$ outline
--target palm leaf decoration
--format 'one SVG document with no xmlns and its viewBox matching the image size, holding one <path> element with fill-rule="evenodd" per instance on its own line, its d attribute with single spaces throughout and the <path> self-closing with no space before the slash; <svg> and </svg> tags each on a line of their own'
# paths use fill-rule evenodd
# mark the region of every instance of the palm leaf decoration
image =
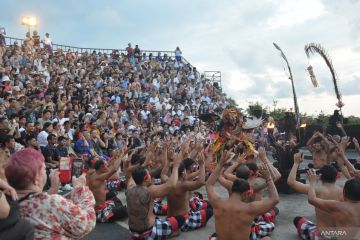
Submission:
<svg viewBox="0 0 360 240">
<path fill-rule="evenodd" d="M 338 87 L 338 82 L 337 84 L 338 78 L 336 72 L 333 66 L 332 61 L 330 56 L 327 52 L 320 44 L 311 43 L 306 45 L 305 46 L 305 52 L 307 56 L 307 58 L 310 58 L 310 55 L 314 55 L 316 53 L 320 55 L 323 58 L 331 73 L 335 91 L 336 96 L 338 100 L 337 106 L 341 109 L 344 104 L 342 102 L 342 97 Z"/>
<path fill-rule="evenodd" d="M 280 54 L 282 58 L 283 58 L 287 65 L 289 73 L 289 78 L 291 81 L 293 94 L 294 106 L 296 121 L 296 128 L 298 128 L 300 124 L 300 115 L 299 110 L 296 93 L 294 83 L 291 69 L 288 61 L 285 55 L 280 47 L 275 43 L 273 43 L 273 44 L 277 50 L 279 50 L 281 54 Z"/>
</svg>

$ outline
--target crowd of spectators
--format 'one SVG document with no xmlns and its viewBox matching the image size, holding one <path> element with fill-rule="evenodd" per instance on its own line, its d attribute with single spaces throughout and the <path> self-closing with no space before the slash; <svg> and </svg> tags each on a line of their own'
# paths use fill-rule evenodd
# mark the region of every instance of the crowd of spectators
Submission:
<svg viewBox="0 0 360 240">
<path fill-rule="evenodd" d="M 21 148 L 29 145 L 34 135 L 49 165 L 59 156 L 66 155 L 66 151 L 50 151 L 63 141 L 70 154 L 87 154 L 92 156 L 107 157 L 112 149 L 120 147 L 124 144 L 141 145 L 156 134 L 186 137 L 186 130 L 193 130 L 203 136 L 206 130 L 196 117 L 201 113 L 212 112 L 220 113 L 228 104 L 200 74 L 195 68 L 182 62 L 179 48 L 176 49 L 176 59 L 165 55 L 152 56 L 141 52 L 138 46 L 133 49 L 130 43 L 126 49 L 126 54 L 115 50 L 109 55 L 97 52 L 79 54 L 75 52 L 62 52 L 56 49 L 52 55 L 48 44 L 44 44 L 44 48 L 35 46 L 33 40 L 28 35 L 21 46 L 16 42 L 10 46 L 1 45 L 0 52 L 1 63 L 0 68 L 1 85 L 0 94 L 0 125 L 2 147 L 7 149 L 12 153 Z M 81 147 L 84 141 L 88 141 L 88 148 Z M 83 134 L 86 129 L 89 135 Z"/>
</svg>

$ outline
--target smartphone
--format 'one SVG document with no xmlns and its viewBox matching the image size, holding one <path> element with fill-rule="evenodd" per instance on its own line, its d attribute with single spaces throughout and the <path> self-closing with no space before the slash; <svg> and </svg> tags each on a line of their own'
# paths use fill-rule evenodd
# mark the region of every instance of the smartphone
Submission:
<svg viewBox="0 0 360 240">
<path fill-rule="evenodd" d="M 178 153 L 181 151 L 181 147 L 179 146 L 175 148 L 175 152 Z"/>
<path fill-rule="evenodd" d="M 75 158 L 72 164 L 72 176 L 75 176 L 77 178 L 83 173 L 83 169 L 84 165 L 83 160 L 81 158 L 77 158 L 76 160 Z"/>
</svg>

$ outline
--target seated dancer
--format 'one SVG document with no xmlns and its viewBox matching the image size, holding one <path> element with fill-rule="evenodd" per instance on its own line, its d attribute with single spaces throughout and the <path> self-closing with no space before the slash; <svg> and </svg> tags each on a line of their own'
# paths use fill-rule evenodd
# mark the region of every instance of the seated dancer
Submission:
<svg viewBox="0 0 360 240">
<path fill-rule="evenodd" d="M 186 159 L 181 163 L 178 169 L 178 173 L 179 175 L 177 185 L 174 187 L 172 189 L 167 196 L 168 209 L 167 216 L 171 217 L 172 216 L 182 215 L 186 218 L 185 223 L 181 228 L 182 231 L 190 231 L 205 226 L 208 220 L 212 217 L 213 213 L 212 207 L 207 203 L 199 205 L 195 203 L 199 202 L 198 201 L 196 196 L 191 197 L 191 201 L 189 205 L 189 203 L 191 192 L 198 189 L 204 185 L 205 185 L 205 166 L 204 157 L 200 157 L 198 162 L 200 170 L 199 169 L 199 174 L 196 180 L 187 179 L 187 174 L 184 162 L 192 162 Z M 199 207 L 199 209 L 195 208 Z"/>
<path fill-rule="evenodd" d="M 198 163 L 191 158 L 184 158 L 182 162 L 185 168 L 187 175 L 187 180 L 191 180 L 197 177 L 198 177 L 199 174 Z"/>
<path fill-rule="evenodd" d="M 312 155 L 313 163 L 313 168 L 318 169 L 325 165 L 330 164 L 328 156 L 330 151 L 331 143 L 324 135 L 317 131 L 316 131 L 308 141 L 307 146 Z"/>
<path fill-rule="evenodd" d="M 153 144 L 147 149 L 145 153 L 146 157 L 145 158 L 142 154 L 136 153 L 129 157 L 131 166 L 139 166 L 143 165 L 146 166 L 151 178 L 155 178 L 153 183 L 157 185 L 162 182 L 166 182 L 168 176 L 164 179 L 158 179 L 166 176 L 163 173 L 162 175 L 163 169 L 169 169 L 165 166 L 167 161 L 169 148 L 169 143 L 163 143 L 159 141 L 155 140 L 154 144 Z M 153 211 L 155 215 L 167 215 L 167 211 L 168 207 L 167 204 L 162 202 L 163 197 L 154 198 L 154 206 Z M 153 164 L 158 160 L 157 166 Z"/>
<path fill-rule="evenodd" d="M 347 137 L 341 139 L 340 143 L 338 143 L 334 141 L 334 152 L 333 156 L 336 156 L 336 164 L 337 166 L 348 180 L 356 176 L 354 174 L 357 168 L 360 168 L 360 164 L 359 163 L 355 163 L 354 165 L 349 161 L 345 153 L 346 149 L 349 144 L 349 138 Z M 356 143 L 355 146 L 356 148 Z M 338 175 L 339 177 L 339 172 Z"/>
<path fill-rule="evenodd" d="M 241 240 L 256 239 L 260 239 L 270 234 L 267 234 L 272 231 L 273 227 L 268 221 L 258 221 L 258 225 L 254 226 L 254 220 L 256 217 L 261 218 L 266 218 L 267 214 L 263 214 L 267 211 L 274 212 L 272 209 L 279 201 L 279 197 L 273 181 L 266 165 L 261 165 L 259 169 L 262 177 L 264 178 L 269 190 L 269 198 L 263 199 L 259 201 L 253 201 L 249 203 L 249 198 L 251 198 L 253 193 L 248 182 L 243 179 L 236 179 L 233 184 L 231 193 L 229 199 L 221 199 L 216 192 L 214 185 L 218 179 L 225 164 L 231 157 L 231 153 L 225 152 L 221 158 L 220 162 L 215 169 L 209 178 L 206 184 L 206 188 L 209 200 L 214 209 L 216 233 L 212 237 L 212 239 Z M 255 231 L 251 228 L 258 228 L 262 231 Z M 257 217 L 262 214 L 262 217 Z"/>
<path fill-rule="evenodd" d="M 248 198 L 248 202 L 254 201 L 259 201 L 263 199 L 264 192 L 267 187 L 265 180 L 260 175 L 257 164 L 253 162 L 248 163 L 244 164 L 246 162 L 244 154 L 238 156 L 237 162 L 228 168 L 224 173 L 225 177 L 232 180 L 228 180 L 221 176 L 220 175 L 219 181 L 221 185 L 225 187 L 228 191 L 230 196 L 233 183 L 237 178 L 241 178 L 247 180 L 254 194 Z M 263 216 L 256 217 L 252 225 L 252 236 L 259 236 L 259 233 L 263 233 L 262 237 L 269 236 L 275 227 L 275 218 L 278 214 L 278 210 L 275 206 L 272 211 L 267 212 L 263 214 Z M 262 147 L 260 147 L 258 153 L 259 151 L 259 159 L 269 168 L 270 175 L 274 182 L 278 180 L 281 176 L 278 170 L 271 164 L 266 155 L 266 150 Z M 266 227 L 266 231 L 261 231 L 262 227 Z M 236 176 L 232 173 L 235 169 L 236 167 Z"/>
<path fill-rule="evenodd" d="M 186 180 L 192 180 L 190 181 L 196 180 L 200 177 L 200 173 L 201 169 L 199 165 L 199 161 L 197 162 L 195 161 L 191 158 L 185 158 L 182 162 L 184 165 L 186 173 Z M 203 209 L 205 209 L 210 205 L 208 201 L 205 200 L 200 192 L 193 192 L 189 200 L 189 205 L 191 210 L 196 211 Z M 205 179 L 206 177 L 205 157 L 204 153 L 202 153 L 197 155 L 202 159 L 204 160 L 200 160 L 204 162 L 205 175 Z M 204 183 L 205 185 L 205 181 L 204 179 Z"/>
<path fill-rule="evenodd" d="M 94 163 L 94 170 L 89 172 L 88 177 L 88 184 L 90 189 L 93 193 L 96 201 L 95 209 L 97 221 L 105 223 L 115 221 L 127 217 L 127 209 L 116 196 L 116 193 L 112 192 L 107 194 L 107 187 L 108 185 L 107 180 L 119 169 L 120 165 L 124 152 L 125 151 L 119 151 L 114 154 L 108 167 L 107 164 L 104 160 L 99 160 Z M 110 190 L 114 190 L 113 188 Z"/>
<path fill-rule="evenodd" d="M 184 224 L 185 220 L 182 215 L 168 218 L 163 220 L 156 218 L 152 210 L 154 207 L 154 198 L 166 196 L 173 187 L 177 184 L 178 178 L 178 170 L 181 160 L 182 153 L 180 153 L 175 156 L 172 169 L 172 173 L 167 182 L 159 185 L 152 185 L 151 178 L 148 170 L 142 166 L 128 166 L 130 165 L 129 161 L 126 161 L 126 171 L 127 187 L 126 196 L 128 208 L 129 226 L 130 234 L 133 239 L 143 239 L 147 240 L 160 239 L 165 239 L 178 233 L 181 226 Z"/>
<path fill-rule="evenodd" d="M 190 158 L 186 158 L 182 161 L 181 166 L 187 173 L 183 175 L 186 177 L 186 181 L 194 181 L 198 183 L 201 182 L 200 175 L 201 168 L 197 171 L 198 163 Z M 204 200 L 202 195 L 200 192 L 196 192 L 190 193 L 189 191 L 188 195 L 191 198 L 188 198 L 188 203 L 191 211 L 199 211 L 205 209 L 210 205 L 208 201 Z M 162 198 L 158 198 L 154 200 L 154 214 L 159 215 L 168 215 L 168 203 L 163 203 Z M 168 178 L 167 174 L 168 170 L 167 164 L 166 162 L 162 172 L 161 178 L 165 183 Z M 203 154 L 200 155 L 204 158 Z M 204 165 L 204 171 L 205 169 L 205 162 Z M 200 188 L 201 186 L 197 188 L 196 189 Z M 205 185 L 205 178 L 204 183 Z"/>
<path fill-rule="evenodd" d="M 294 223 L 298 231 L 299 237 L 302 239 L 320 239 L 320 234 L 317 228 L 326 227 L 336 227 L 335 222 L 333 218 L 330 214 L 323 211 L 315 206 L 315 211 L 316 213 L 317 225 L 306 218 L 301 217 L 297 217 L 294 219 Z M 335 185 L 336 180 L 337 172 L 336 168 L 331 165 L 325 165 L 319 169 L 321 184 L 316 186 L 316 196 L 322 199 L 327 200 L 343 201 L 343 191 L 341 187 Z M 292 168 L 287 181 L 288 185 L 298 192 L 308 194 L 310 188 L 310 184 L 305 184 L 296 180 L 297 170 L 301 163 L 303 159 L 301 153 L 294 154 L 294 164 Z"/>
<path fill-rule="evenodd" d="M 106 181 L 107 200 L 108 199 L 112 198 L 120 191 L 125 190 L 126 184 L 126 180 L 125 178 L 120 176 L 120 167 L 116 169 L 116 170 Z M 113 165 L 114 159 L 115 158 L 111 158 L 108 162 L 107 160 L 108 167 Z M 131 149 L 130 153 L 127 151 L 129 150 L 125 148 L 123 151 L 124 151 L 124 156 L 126 153 L 130 154 L 129 156 L 131 156 L 134 151 L 132 150 Z"/>
<path fill-rule="evenodd" d="M 232 182 L 238 178 L 242 178 L 248 181 L 251 187 L 254 191 L 255 196 L 255 200 L 261 200 L 263 196 L 263 193 L 267 185 L 263 178 L 259 177 L 258 167 L 256 163 L 252 162 L 244 164 L 246 162 L 245 157 L 247 156 L 243 154 L 238 156 L 237 161 L 224 172 L 224 176 L 228 181 L 227 181 L 221 177 L 219 179 L 220 183 L 228 190 L 229 194 L 231 194 Z M 268 167 L 270 174 L 274 182 L 275 182 L 281 178 L 281 174 L 271 163 L 268 159 L 264 148 L 260 147 L 258 150 L 259 155 L 259 159 Z M 234 176 L 233 172 L 236 168 L 236 173 Z"/>
<path fill-rule="evenodd" d="M 360 239 L 360 179 L 351 179 L 346 182 L 344 186 L 343 193 L 343 197 L 344 201 L 332 200 L 327 200 L 316 197 L 316 183 L 319 177 L 311 171 L 308 171 L 309 177 L 310 187 L 308 193 L 308 199 L 309 203 L 328 214 L 334 222 L 334 224 L 339 231 L 345 230 L 347 235 L 346 234 L 346 239 Z"/>
</svg>

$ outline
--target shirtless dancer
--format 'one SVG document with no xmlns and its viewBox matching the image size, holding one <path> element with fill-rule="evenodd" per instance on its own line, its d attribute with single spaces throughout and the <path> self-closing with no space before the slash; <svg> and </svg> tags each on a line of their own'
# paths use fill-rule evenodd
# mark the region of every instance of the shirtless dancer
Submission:
<svg viewBox="0 0 360 240">
<path fill-rule="evenodd" d="M 118 170 L 124 153 L 120 151 L 115 153 L 110 166 L 107 166 L 107 163 L 102 160 L 99 160 L 94 163 L 94 170 L 90 171 L 87 177 L 88 184 L 90 189 L 93 193 L 96 201 L 95 209 L 97 221 L 102 222 L 110 222 L 118 220 L 127 217 L 127 211 L 126 206 L 123 206 L 120 200 L 116 196 L 116 194 L 113 195 L 111 199 L 108 200 L 107 195 L 107 180 Z"/>
<path fill-rule="evenodd" d="M 205 166 L 204 157 L 200 157 L 198 161 L 199 167 L 199 174 L 197 180 L 188 179 L 184 161 L 180 165 L 178 171 L 179 177 L 177 185 L 172 189 L 167 196 L 168 209 L 167 216 L 174 216 L 181 215 L 185 217 L 185 224 L 181 228 L 182 231 L 188 231 L 197 229 L 206 225 L 207 221 L 212 217 L 213 213 L 212 207 L 208 204 L 202 205 L 206 208 L 200 209 L 191 209 L 189 205 L 189 201 L 190 197 L 192 191 L 196 190 L 205 185 Z"/>
<path fill-rule="evenodd" d="M 250 200 L 248 201 L 261 200 L 263 195 L 264 190 L 267 186 L 267 185 L 264 179 L 259 177 L 258 168 L 256 163 L 251 162 L 246 164 L 242 163 L 235 163 L 228 168 L 219 178 L 218 180 L 221 185 L 227 189 L 229 196 L 231 195 L 233 182 L 239 178 L 249 181 L 250 187 L 254 192 L 253 197 L 248 199 Z M 232 173 L 236 166 L 236 170 L 235 174 Z"/>
<path fill-rule="evenodd" d="M 166 196 L 173 187 L 176 186 L 178 179 L 178 170 L 181 160 L 182 153 L 180 153 L 175 156 L 172 169 L 172 173 L 166 183 L 158 185 L 152 185 L 151 178 L 148 170 L 144 166 L 139 166 L 130 171 L 128 167 L 126 172 L 127 182 L 127 188 L 126 195 L 129 217 L 129 226 L 130 234 L 133 239 L 143 239 L 147 240 L 160 239 L 165 239 L 176 234 L 185 221 L 184 216 L 177 216 L 168 218 L 164 220 L 159 219 L 153 214 L 154 202 L 154 198 Z"/>
<path fill-rule="evenodd" d="M 200 177 L 201 168 L 198 170 L 198 162 L 196 162 L 190 158 L 185 158 L 182 162 L 179 169 L 185 167 L 184 171 L 180 171 L 186 173 L 184 181 L 185 180 L 189 182 L 194 181 L 198 183 L 202 181 Z M 187 196 L 191 196 L 189 197 L 188 202 L 191 211 L 199 211 L 207 208 L 210 204 L 205 200 L 200 192 L 188 192 Z M 163 203 L 161 198 L 157 198 L 154 202 L 154 213 L 157 215 L 168 215 L 168 203 Z M 165 182 L 168 178 L 168 163 L 165 163 L 161 176 L 162 181 Z M 198 155 L 205 159 L 203 154 Z M 183 175 L 179 174 L 179 179 Z M 205 183 L 205 177 L 203 182 L 203 186 Z M 197 188 L 198 190 L 202 185 Z"/>
<path fill-rule="evenodd" d="M 198 179 L 201 170 L 199 164 L 200 163 L 195 161 L 191 158 L 185 158 L 182 162 L 184 165 L 186 173 L 186 180 L 192 181 Z M 208 208 L 209 202 L 205 200 L 200 192 L 194 192 L 189 194 L 191 194 L 190 200 L 189 198 L 189 203 L 191 210 L 195 211 Z M 205 157 L 204 153 L 199 154 L 198 152 L 197 154 L 198 158 L 202 158 L 201 162 L 202 161 L 206 158 Z M 204 161 L 205 171 L 205 179 L 206 177 L 206 165 Z M 211 153 L 210 155 L 209 153 L 207 157 L 210 157 Z M 204 179 L 204 184 L 202 185 L 205 185 L 205 181 Z"/>
<path fill-rule="evenodd" d="M 316 190 L 316 184 L 318 177 L 312 172 L 308 172 L 309 176 L 310 186 L 308 194 L 308 199 L 309 203 L 313 205 L 317 208 L 329 214 L 334 221 L 337 231 L 345 230 L 347 235 L 346 234 L 346 239 L 360 239 L 360 179 L 350 179 L 345 183 L 343 191 L 343 195 L 344 201 L 330 200 L 325 200 L 317 197 Z"/>
<path fill-rule="evenodd" d="M 330 164 L 329 157 L 328 159 L 328 154 L 330 151 L 331 142 L 326 138 L 325 139 L 324 135 L 317 131 L 316 131 L 311 138 L 307 141 L 307 146 L 312 155 L 313 161 L 313 168 L 318 169 L 325 165 Z M 319 143 L 315 143 L 316 140 L 321 140 L 321 142 Z"/>
<path fill-rule="evenodd" d="M 253 162 L 248 163 L 244 165 L 245 160 L 244 155 L 238 157 L 237 162 L 227 169 L 224 173 L 224 176 L 228 179 L 226 179 L 220 175 L 219 181 L 221 185 L 225 187 L 230 195 L 233 183 L 237 178 L 241 178 L 248 181 L 251 190 L 253 190 L 253 195 L 248 197 L 248 202 L 254 201 L 258 201 L 262 200 L 267 185 L 264 178 L 259 177 L 259 172 L 257 164 Z M 256 239 L 260 237 L 265 237 L 270 235 L 275 228 L 275 219 L 278 214 L 278 210 L 275 206 L 273 209 L 255 218 L 251 230 L 251 235 L 250 239 Z M 281 176 L 278 170 L 271 164 L 266 155 L 265 149 L 260 146 L 259 151 L 259 158 L 262 162 L 262 163 L 268 167 L 271 177 L 275 183 Z M 236 167 L 236 176 L 232 173 Z"/>
<path fill-rule="evenodd" d="M 224 173 L 225 178 L 230 181 L 224 181 L 220 176 L 220 183 L 226 188 L 227 188 L 229 193 L 231 192 L 232 182 L 238 178 L 242 178 L 248 181 L 251 187 L 254 191 L 255 196 L 255 200 L 261 200 L 263 196 L 264 191 L 267 186 L 263 178 L 259 177 L 258 168 L 256 163 L 252 162 L 245 164 L 246 160 L 244 155 L 238 156 L 237 162 L 228 168 Z M 281 178 L 281 174 L 271 163 L 267 158 L 265 149 L 261 146 L 258 150 L 260 161 L 268 167 L 270 174 L 274 182 Z M 233 172 L 236 168 L 236 175 L 233 174 Z"/>
<path fill-rule="evenodd" d="M 316 224 L 307 219 L 303 217 L 297 217 L 294 219 L 294 223 L 298 231 L 298 234 L 301 239 L 316 239 L 320 238 L 320 234 L 317 228 L 326 227 L 335 227 L 335 221 L 330 214 L 327 213 L 320 209 L 315 206 L 315 210 L 317 222 Z M 316 186 L 316 194 L 318 198 L 329 200 L 343 201 L 343 189 L 335 184 L 337 173 L 336 168 L 330 165 L 325 165 L 319 169 L 320 174 L 321 172 L 320 179 L 322 184 Z M 305 184 L 296 180 L 296 173 L 303 159 L 301 153 L 294 154 L 294 164 L 292 168 L 287 181 L 288 185 L 298 192 L 305 194 L 309 194 L 308 193 L 310 189 L 310 184 Z"/>
<path fill-rule="evenodd" d="M 227 152 L 222 157 L 219 164 L 218 164 L 206 183 L 206 188 L 209 200 L 214 209 L 217 239 L 232 240 L 248 240 L 251 232 L 251 227 L 253 222 L 256 217 L 272 209 L 279 201 L 279 197 L 273 181 L 270 175 L 268 168 L 263 164 L 259 169 L 262 176 L 265 180 L 267 184 L 269 192 L 269 198 L 258 201 L 248 202 L 249 195 L 251 195 L 251 191 L 249 183 L 245 180 L 241 179 L 236 179 L 233 184 L 232 189 L 232 193 L 228 199 L 221 199 L 216 192 L 214 185 L 221 173 L 223 167 L 227 161 L 231 157 L 231 153 Z"/>
</svg>

